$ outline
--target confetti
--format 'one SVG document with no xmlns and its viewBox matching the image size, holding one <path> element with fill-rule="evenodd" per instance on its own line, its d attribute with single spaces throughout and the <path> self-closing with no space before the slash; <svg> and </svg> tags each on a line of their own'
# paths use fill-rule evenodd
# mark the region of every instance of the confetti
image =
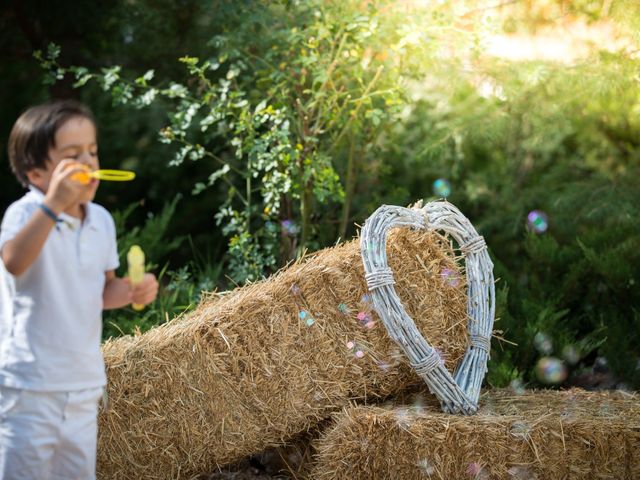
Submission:
<svg viewBox="0 0 640 480">
<path fill-rule="evenodd" d="M 357 319 L 361 321 L 365 320 L 367 317 L 367 313 L 362 311 L 357 314 Z"/>
<path fill-rule="evenodd" d="M 338 306 L 338 310 L 343 313 L 347 313 L 348 312 L 348 308 L 346 304 L 344 303 L 340 303 Z"/>
<path fill-rule="evenodd" d="M 307 316 L 307 312 L 305 311 L 300 311 L 299 314 L 299 318 L 301 319 L 305 319 Z"/>
</svg>

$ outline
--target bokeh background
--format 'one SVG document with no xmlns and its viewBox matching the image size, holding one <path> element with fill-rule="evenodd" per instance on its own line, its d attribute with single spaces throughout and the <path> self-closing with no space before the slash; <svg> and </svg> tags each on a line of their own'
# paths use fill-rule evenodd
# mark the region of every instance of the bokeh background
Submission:
<svg viewBox="0 0 640 480">
<path fill-rule="evenodd" d="M 529 386 L 637 389 L 640 385 L 640 225 L 640 4 L 632 0 L 398 1 L 283 1 L 115 0 L 111 2 L 19 0 L 3 3 L 0 20 L 0 213 L 23 192 L 7 166 L 6 143 L 13 121 L 30 105 L 54 98 L 77 98 L 89 104 L 99 121 L 100 160 L 104 167 L 136 170 L 139 179 L 129 184 L 102 183 L 97 200 L 115 214 L 121 254 L 133 243 L 141 244 L 162 284 L 160 299 L 142 314 L 125 310 L 105 314 L 105 337 L 145 330 L 197 305 L 201 291 L 224 290 L 267 276 L 301 255 L 353 237 L 368 215 L 383 203 L 403 205 L 443 197 L 460 207 L 486 239 L 496 267 L 498 315 L 487 384 L 518 389 Z"/>
</svg>

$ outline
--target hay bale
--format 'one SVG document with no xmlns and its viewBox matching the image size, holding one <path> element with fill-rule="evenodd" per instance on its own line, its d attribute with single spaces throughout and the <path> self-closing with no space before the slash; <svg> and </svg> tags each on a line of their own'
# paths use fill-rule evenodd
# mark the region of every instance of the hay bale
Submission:
<svg viewBox="0 0 640 480">
<path fill-rule="evenodd" d="M 411 406 L 389 408 L 359 407 L 347 410 L 337 415 L 335 426 L 327 431 L 315 444 L 316 460 L 310 478 L 317 480 L 340 479 L 484 479 L 552 480 L 557 479 L 640 479 L 640 404 L 638 395 L 624 392 L 588 392 L 575 389 L 568 391 L 537 391 L 518 396 L 506 391 L 492 391 L 481 396 L 479 413 L 472 417 L 460 417 L 440 413 L 435 405 L 428 414 L 422 407 L 419 412 Z"/>
<path fill-rule="evenodd" d="M 141 335 L 107 341 L 103 347 L 108 377 L 109 410 L 99 418 L 98 474 L 102 478 L 188 478 L 279 444 L 310 428 L 353 400 L 386 397 L 420 381 L 396 349 L 365 296 L 367 289 L 357 240 L 323 251 L 278 273 L 264 281 L 205 299 L 194 312 Z M 447 366 L 453 372 L 468 345 L 465 282 L 453 287 L 440 273 L 444 268 L 458 268 L 447 240 L 433 232 L 398 229 L 391 234 L 387 252 L 397 281 L 396 289 L 410 315 L 430 342 L 442 352 Z M 369 316 L 361 323 L 357 317 L 362 311 Z"/>
</svg>

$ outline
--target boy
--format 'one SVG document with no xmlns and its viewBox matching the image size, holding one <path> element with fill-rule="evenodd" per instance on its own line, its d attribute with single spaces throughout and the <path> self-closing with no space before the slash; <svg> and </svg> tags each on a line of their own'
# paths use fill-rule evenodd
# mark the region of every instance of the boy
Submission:
<svg viewBox="0 0 640 480">
<path fill-rule="evenodd" d="M 106 210 L 92 202 L 99 183 L 96 179 L 86 184 L 73 178 L 75 173 L 99 168 L 95 120 L 87 107 L 74 101 L 56 101 L 30 108 L 19 117 L 10 134 L 8 150 L 12 171 L 29 192 L 7 209 L 0 228 L 1 285 L 0 328 L 0 479 L 95 479 L 98 404 L 106 379 L 100 346 L 102 309 L 118 308 L 133 303 L 146 305 L 156 298 L 158 285 L 154 275 L 146 274 L 144 281 L 132 288 L 127 279 L 117 278 L 114 271 L 119 266 L 114 221 Z"/>
</svg>

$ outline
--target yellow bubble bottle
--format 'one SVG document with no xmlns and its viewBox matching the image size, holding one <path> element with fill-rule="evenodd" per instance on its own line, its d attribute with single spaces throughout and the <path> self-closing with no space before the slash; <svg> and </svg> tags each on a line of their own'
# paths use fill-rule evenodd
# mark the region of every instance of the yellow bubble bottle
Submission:
<svg viewBox="0 0 640 480">
<path fill-rule="evenodd" d="M 128 269 L 128 273 L 131 285 L 133 286 L 143 281 L 145 273 L 145 255 L 139 245 L 132 245 L 127 254 Z M 143 310 L 144 305 L 134 303 L 132 306 L 134 310 Z"/>
</svg>

